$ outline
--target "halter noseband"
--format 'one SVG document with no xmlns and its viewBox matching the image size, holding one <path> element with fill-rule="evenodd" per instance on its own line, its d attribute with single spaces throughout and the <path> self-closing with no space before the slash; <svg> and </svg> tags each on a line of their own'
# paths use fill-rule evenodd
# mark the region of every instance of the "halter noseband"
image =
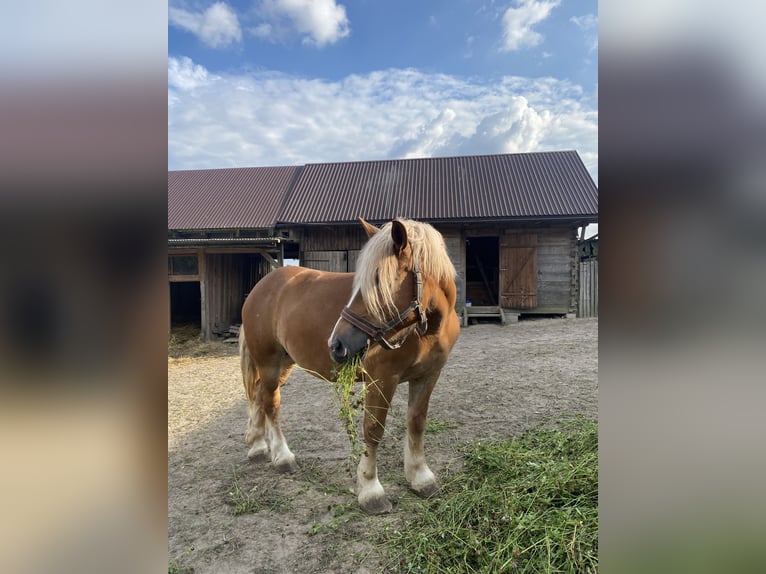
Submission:
<svg viewBox="0 0 766 574">
<path fill-rule="evenodd" d="M 423 282 L 421 273 L 416 264 L 412 269 L 415 277 L 416 289 L 415 298 L 410 305 L 395 318 L 382 326 L 377 326 L 354 312 L 347 305 L 341 312 L 341 317 L 366 334 L 375 342 L 379 342 L 384 349 L 393 350 L 397 349 L 406 341 L 407 336 L 397 341 L 389 341 L 384 337 L 405 321 L 408 315 L 413 311 L 417 312 L 418 324 L 417 328 L 420 335 L 424 335 L 427 329 L 427 317 L 421 303 Z"/>
</svg>

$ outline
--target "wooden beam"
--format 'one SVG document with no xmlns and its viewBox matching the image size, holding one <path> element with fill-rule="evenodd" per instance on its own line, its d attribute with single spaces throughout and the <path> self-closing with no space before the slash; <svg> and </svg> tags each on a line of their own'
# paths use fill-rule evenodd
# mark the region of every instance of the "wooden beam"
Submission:
<svg viewBox="0 0 766 574">
<path fill-rule="evenodd" d="M 259 254 L 266 259 L 272 267 L 274 269 L 280 267 L 280 266 L 276 260 L 268 253 L 264 252 L 263 252 Z"/>
<path fill-rule="evenodd" d="M 232 247 L 209 247 L 204 249 L 207 254 L 261 254 L 270 252 L 274 252 L 278 249 L 275 247 Z"/>
<path fill-rule="evenodd" d="M 198 267 L 200 275 L 200 287 L 201 309 L 200 320 L 201 318 L 201 330 L 204 340 L 210 340 L 212 334 L 209 322 L 210 313 L 209 313 L 207 292 L 208 292 L 206 276 L 206 255 L 203 249 L 200 249 L 198 253 Z"/>
</svg>

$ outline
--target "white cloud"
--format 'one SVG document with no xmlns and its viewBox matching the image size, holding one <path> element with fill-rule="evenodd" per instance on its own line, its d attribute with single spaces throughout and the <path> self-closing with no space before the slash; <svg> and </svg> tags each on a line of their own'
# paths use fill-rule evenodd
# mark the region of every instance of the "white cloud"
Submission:
<svg viewBox="0 0 766 574">
<path fill-rule="evenodd" d="M 516 7 L 511 7 L 506 10 L 503 16 L 503 51 L 515 51 L 525 47 L 532 47 L 541 43 L 543 39 L 542 35 L 532 28 L 547 18 L 552 10 L 560 4 L 560 0 L 515 0 Z"/>
<path fill-rule="evenodd" d="M 265 39 L 271 39 L 274 35 L 274 30 L 271 24 L 265 22 L 255 26 L 248 29 L 254 36 Z"/>
<path fill-rule="evenodd" d="M 176 88 L 181 91 L 191 91 L 199 87 L 205 86 L 215 77 L 210 75 L 204 67 L 200 65 L 195 65 L 191 59 L 187 57 L 178 59 L 174 58 L 170 58 L 168 64 L 168 83 L 169 87 Z"/>
<path fill-rule="evenodd" d="M 203 12 L 192 12 L 181 8 L 169 7 L 168 16 L 170 24 L 194 34 L 203 42 L 213 48 L 223 47 L 242 41 L 242 33 L 238 18 L 233 9 L 223 2 L 216 2 L 210 6 Z"/>
<path fill-rule="evenodd" d="M 257 14 L 264 21 L 249 30 L 256 37 L 273 41 L 282 41 L 286 38 L 296 33 L 301 37 L 303 43 L 321 47 L 328 44 L 332 44 L 349 35 L 350 31 L 349 23 L 344 5 L 336 4 L 336 0 L 263 0 L 257 10 Z"/>
<path fill-rule="evenodd" d="M 251 72 L 234 75 L 214 75 L 187 59 L 169 58 L 169 169 L 182 169 L 266 165 L 298 165 L 306 163 L 576 149 L 595 179 L 597 167 L 597 113 L 594 102 L 576 84 L 551 78 L 530 79 L 510 76 L 488 85 L 446 75 L 397 69 L 350 76 L 336 82 L 302 78 L 274 72 Z"/>
<path fill-rule="evenodd" d="M 598 18 L 593 14 L 589 14 L 582 16 L 575 16 L 570 18 L 570 21 L 576 25 L 579 29 L 583 31 L 585 39 L 589 47 L 589 52 L 592 52 L 598 49 L 598 32 L 597 34 Z"/>
<path fill-rule="evenodd" d="M 598 21 L 597 17 L 593 14 L 589 14 L 581 16 L 574 16 L 570 18 L 570 21 L 577 25 L 580 29 L 585 30 L 594 29 L 597 25 Z"/>
<path fill-rule="evenodd" d="M 412 138 L 408 149 L 403 153 L 402 157 L 406 159 L 409 158 L 430 157 L 435 154 L 444 143 L 444 136 L 452 129 L 450 124 L 456 119 L 457 115 L 455 111 L 448 107 L 441 111 L 435 119 L 422 125 L 416 137 Z"/>
</svg>

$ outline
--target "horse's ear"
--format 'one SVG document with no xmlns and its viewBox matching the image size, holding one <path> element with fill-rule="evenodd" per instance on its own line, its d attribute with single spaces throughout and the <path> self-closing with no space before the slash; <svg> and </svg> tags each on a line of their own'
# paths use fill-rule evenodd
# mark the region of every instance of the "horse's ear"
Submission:
<svg viewBox="0 0 766 574">
<path fill-rule="evenodd" d="M 397 257 L 399 257 L 408 244 L 407 232 L 405 227 L 399 220 L 393 220 L 391 232 L 394 246 L 394 252 Z"/>
<path fill-rule="evenodd" d="M 378 228 L 364 220 L 362 217 L 359 217 L 358 220 L 362 225 L 369 239 L 378 232 L 380 228 Z"/>
</svg>

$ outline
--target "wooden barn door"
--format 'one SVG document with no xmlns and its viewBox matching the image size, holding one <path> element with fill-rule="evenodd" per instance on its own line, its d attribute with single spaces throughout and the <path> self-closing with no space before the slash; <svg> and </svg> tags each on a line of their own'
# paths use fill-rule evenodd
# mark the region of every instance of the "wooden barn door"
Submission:
<svg viewBox="0 0 766 574">
<path fill-rule="evenodd" d="M 306 252 L 301 260 L 301 265 L 310 268 L 324 271 L 341 272 L 346 272 L 348 268 L 346 251 L 313 251 Z"/>
<path fill-rule="evenodd" d="M 513 233 L 502 235 L 500 246 L 500 307 L 512 309 L 532 309 L 537 307 L 537 234 L 528 234 Z"/>
</svg>

